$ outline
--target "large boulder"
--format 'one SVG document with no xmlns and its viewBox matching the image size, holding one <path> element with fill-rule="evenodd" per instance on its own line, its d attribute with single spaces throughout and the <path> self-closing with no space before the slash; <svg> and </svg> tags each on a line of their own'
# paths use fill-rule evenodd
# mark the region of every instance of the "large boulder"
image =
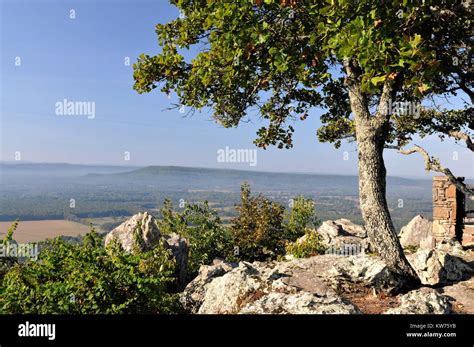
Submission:
<svg viewBox="0 0 474 347">
<path fill-rule="evenodd" d="M 215 259 L 211 265 L 204 265 L 200 267 L 198 274 L 194 280 L 187 285 L 180 297 L 180 301 L 185 308 L 187 308 L 190 313 L 197 313 L 204 301 L 204 297 L 206 293 L 208 284 L 217 277 L 222 276 L 237 266 L 235 263 L 229 263 L 219 259 Z"/>
<path fill-rule="evenodd" d="M 392 273 L 380 258 L 366 255 L 352 256 L 320 255 L 314 257 L 281 262 L 262 262 L 231 264 L 220 262 L 215 265 L 201 267 L 199 274 L 186 288 L 181 295 L 181 301 L 186 309 L 193 313 L 210 314 L 258 313 L 266 311 L 273 313 L 354 313 L 359 312 L 356 306 L 343 299 L 338 295 L 361 290 L 373 290 L 389 294 L 397 292 L 403 285 L 403 281 L 396 274 Z M 297 299 L 303 300 L 298 304 Z"/>
<path fill-rule="evenodd" d="M 108 233 L 105 238 L 105 245 L 107 246 L 112 242 L 117 241 L 126 252 L 140 252 L 149 250 L 159 242 L 161 236 L 155 219 L 152 215 L 147 212 L 139 213 L 133 216 Z"/>
<path fill-rule="evenodd" d="M 405 226 L 401 229 L 399 236 L 402 247 L 414 247 L 422 249 L 432 249 L 434 245 L 434 241 L 433 237 L 432 232 L 433 227 L 432 222 L 420 215 L 417 215 Z"/>
<path fill-rule="evenodd" d="M 445 296 L 440 294 L 434 289 L 426 287 L 411 291 L 406 294 L 400 296 L 400 306 L 395 308 L 390 309 L 385 312 L 387 314 L 448 314 L 452 311 L 449 299 Z"/>
<path fill-rule="evenodd" d="M 146 212 L 136 214 L 108 233 L 105 238 L 105 245 L 107 246 L 116 241 L 127 253 L 136 253 L 149 251 L 159 244 L 163 239 L 163 245 L 168 249 L 170 249 L 176 261 L 177 269 L 178 287 L 181 288 L 186 284 L 187 270 L 187 263 L 189 250 L 189 246 L 187 240 L 174 233 L 167 235 L 161 235 L 157 225 L 156 220 L 150 213 Z"/>
<path fill-rule="evenodd" d="M 337 220 L 330 220 L 323 222 L 319 228 L 315 230 L 321 237 L 322 243 L 327 249 L 327 254 L 338 254 L 353 255 L 370 251 L 370 246 L 366 231 L 362 226 L 353 223 L 347 219 L 339 219 Z M 299 242 L 304 241 L 306 235 L 296 241 Z"/>
<path fill-rule="evenodd" d="M 269 284 L 261 277 L 257 268 L 246 262 L 241 262 L 238 267 L 220 277 L 215 278 L 207 287 L 204 295 L 202 304 L 197 313 L 206 314 L 229 314 L 238 313 L 245 304 L 267 293 Z"/>
<path fill-rule="evenodd" d="M 181 290 L 184 287 L 187 281 L 187 266 L 188 262 L 189 246 L 187 240 L 183 238 L 179 235 L 175 233 L 172 233 L 168 235 L 163 235 L 164 243 L 167 248 L 170 249 L 176 261 L 178 281 Z"/>
<path fill-rule="evenodd" d="M 417 273 L 423 285 L 436 285 L 449 284 L 468 279 L 473 273 L 472 267 L 462 259 L 438 249 L 423 249 L 411 254 L 407 255 L 408 260 Z"/>
<path fill-rule="evenodd" d="M 356 289 L 363 288 L 373 288 L 378 292 L 389 294 L 397 293 L 403 287 L 404 283 L 395 273 L 391 271 L 380 257 L 362 254 L 354 256 L 344 256 L 327 254 L 308 258 L 297 259 L 287 262 L 278 263 L 272 270 L 276 273 L 284 274 L 284 281 L 291 285 L 298 286 L 302 289 L 309 291 L 318 283 L 318 280 L 326 286 L 319 285 L 315 286 L 321 291 L 317 294 L 324 294 L 332 290 L 336 292 L 350 292 Z"/>
<path fill-rule="evenodd" d="M 474 277 L 472 277 L 468 280 L 459 282 L 452 285 L 443 287 L 441 291 L 442 294 L 449 297 L 453 299 L 453 305 L 455 308 L 456 312 L 464 313 L 469 314 L 474 314 Z"/>
</svg>

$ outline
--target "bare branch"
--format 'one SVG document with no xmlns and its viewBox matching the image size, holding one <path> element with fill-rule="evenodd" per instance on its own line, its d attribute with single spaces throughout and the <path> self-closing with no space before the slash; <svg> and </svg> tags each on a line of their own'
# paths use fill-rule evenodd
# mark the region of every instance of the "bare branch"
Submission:
<svg viewBox="0 0 474 347">
<path fill-rule="evenodd" d="M 465 142 L 468 149 L 474 152 L 474 143 L 473 143 L 471 138 L 468 134 L 461 131 L 450 131 L 448 134 L 452 137 L 458 140 L 464 141 Z"/>
<path fill-rule="evenodd" d="M 466 184 L 460 179 L 455 176 L 454 175 L 449 168 L 446 168 L 440 164 L 439 160 L 429 155 L 427 151 L 421 147 L 417 145 L 413 147 L 405 150 L 401 148 L 399 150 L 400 153 L 406 155 L 410 155 L 417 152 L 421 154 L 425 162 L 426 170 L 443 173 L 459 190 L 468 195 L 474 195 L 474 189 L 468 188 Z"/>
</svg>

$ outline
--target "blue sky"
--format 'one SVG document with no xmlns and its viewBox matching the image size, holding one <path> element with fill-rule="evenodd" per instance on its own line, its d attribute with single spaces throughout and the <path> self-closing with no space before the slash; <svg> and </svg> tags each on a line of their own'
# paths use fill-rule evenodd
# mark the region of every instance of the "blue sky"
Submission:
<svg viewBox="0 0 474 347">
<path fill-rule="evenodd" d="M 319 110 L 313 111 L 305 122 L 297 123 L 293 150 L 258 150 L 258 163 L 255 168 L 243 163 L 217 163 L 217 151 L 227 146 L 231 148 L 254 149 L 255 130 L 261 125 L 257 119 L 233 129 L 224 129 L 212 121 L 208 112 L 185 118 L 176 110 L 165 110 L 174 102 L 157 91 L 139 96 L 133 89 L 132 66 L 124 65 L 125 59 L 129 57 L 132 65 L 140 53 L 155 54 L 160 51 L 154 30 L 155 24 L 167 22 L 178 15 L 178 11 L 165 0 L 85 0 L 79 1 L 1 0 L 1 121 L 0 161 L 14 161 L 15 152 L 21 152 L 21 160 L 39 162 L 62 162 L 88 164 L 143 165 L 176 165 L 277 171 L 356 174 L 357 157 L 354 144 L 348 144 L 337 150 L 332 145 L 318 143 L 316 138 Z M 474 177 L 474 161 L 471 153 L 453 142 L 440 143 L 437 138 L 417 141 L 457 174 L 469 177 Z M 389 151 L 385 156 L 389 175 L 416 177 L 427 177 L 421 158 L 415 155 L 407 157 Z M 96 115 L 93 120 L 83 116 L 59 116 L 55 114 L 55 104 L 63 99 L 95 102 Z M 130 161 L 124 161 L 124 152 L 130 152 Z M 75 11 L 75 19 L 70 18 L 70 9 Z M 21 66 L 16 66 L 17 56 L 21 59 Z"/>
</svg>

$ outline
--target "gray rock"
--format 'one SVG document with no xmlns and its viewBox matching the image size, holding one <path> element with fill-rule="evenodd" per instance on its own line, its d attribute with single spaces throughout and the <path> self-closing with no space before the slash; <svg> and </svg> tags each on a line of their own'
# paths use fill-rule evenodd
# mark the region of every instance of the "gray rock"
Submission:
<svg viewBox="0 0 474 347">
<path fill-rule="evenodd" d="M 163 244 L 166 248 L 170 249 L 176 261 L 177 269 L 178 288 L 182 288 L 186 283 L 187 269 L 187 263 L 189 250 L 189 246 L 187 240 L 174 233 L 167 235 L 161 235 L 157 225 L 156 220 L 151 214 L 145 212 L 136 214 L 107 234 L 105 238 L 105 247 L 114 242 L 118 242 L 121 247 L 128 253 L 136 253 L 148 251 L 152 249 L 160 243 L 160 239 L 164 241 Z"/>
<path fill-rule="evenodd" d="M 460 242 L 455 239 L 448 239 L 450 240 L 445 240 L 442 242 L 436 245 L 436 249 L 448 253 L 452 255 L 463 257 L 469 254 L 469 251 L 464 250 L 464 249 Z"/>
<path fill-rule="evenodd" d="M 354 314 L 361 313 L 357 307 L 351 303 L 336 296 L 322 297 L 306 292 L 302 292 L 291 294 L 287 294 L 274 292 L 260 298 L 253 302 L 246 305 L 240 310 L 239 314 Z"/>
<path fill-rule="evenodd" d="M 308 284 L 315 285 L 319 283 L 314 279 L 317 278 L 327 286 L 319 285 L 319 290 L 328 291 L 327 287 L 337 292 L 352 292 L 356 287 L 375 288 L 377 292 L 382 292 L 388 294 L 396 293 L 403 285 L 399 277 L 394 274 L 379 257 L 367 255 L 349 256 L 324 255 L 307 258 L 297 259 L 286 262 L 279 263 L 275 266 L 274 271 L 286 274 L 289 285 L 296 282 L 307 284 L 302 289 L 309 291 Z M 317 294 L 322 294 L 325 292 L 320 292 Z"/>
<path fill-rule="evenodd" d="M 459 282 L 450 286 L 446 286 L 441 289 L 442 294 L 451 298 L 455 300 L 454 301 L 453 306 L 455 306 L 457 312 L 468 314 L 474 314 L 474 278 L 472 277 L 468 280 Z"/>
<path fill-rule="evenodd" d="M 237 264 L 229 263 L 219 259 L 215 259 L 212 265 L 204 265 L 200 267 L 198 275 L 193 281 L 188 284 L 183 292 L 180 296 L 180 301 L 184 308 L 193 313 L 197 313 L 204 301 L 204 298 L 207 290 L 207 286 L 214 278 L 222 276 L 237 266 Z"/>
<path fill-rule="evenodd" d="M 434 246 L 434 241 L 433 237 L 432 232 L 433 227 L 432 222 L 426 219 L 420 215 L 416 215 L 406 226 L 402 227 L 401 231 L 399 235 L 401 245 L 405 248 L 410 246 L 415 247 L 422 249 L 432 249 Z"/>
<path fill-rule="evenodd" d="M 205 292 L 203 302 L 198 311 L 201 314 L 233 314 L 238 313 L 243 306 L 254 299 L 266 294 L 268 291 L 269 284 L 261 277 L 258 269 L 247 262 L 241 262 L 238 267 L 234 269 L 222 276 L 214 279 L 208 284 Z"/>
<path fill-rule="evenodd" d="M 328 253 L 332 252 L 336 253 L 340 251 L 351 249 L 356 250 L 348 253 L 350 254 L 357 254 L 361 252 L 370 252 L 370 245 L 366 231 L 362 226 L 353 223 L 347 219 L 339 219 L 334 221 L 331 220 L 323 222 L 316 232 L 321 236 L 323 245 L 328 248 Z M 305 236 L 304 236 L 296 242 L 300 242 L 304 240 Z"/>
<path fill-rule="evenodd" d="M 467 279 L 473 274 L 473 270 L 470 265 L 460 258 L 437 249 L 431 250 L 424 249 L 416 252 L 416 253 L 407 255 L 408 260 L 417 273 L 423 285 L 431 285 L 448 284 Z"/>
<path fill-rule="evenodd" d="M 451 313 L 451 305 L 447 297 L 438 293 L 436 290 L 424 287 L 400 296 L 400 301 L 401 303 L 399 307 L 390 309 L 385 312 L 387 314 L 446 314 Z"/>
<path fill-rule="evenodd" d="M 105 245 L 108 246 L 111 242 L 116 241 L 119 243 L 126 252 L 145 251 L 149 250 L 158 243 L 160 237 L 160 233 L 157 226 L 155 218 L 147 212 L 142 213 L 138 213 L 108 233 L 105 238 Z"/>
<path fill-rule="evenodd" d="M 176 261 L 178 280 L 178 286 L 181 290 L 186 284 L 187 280 L 187 268 L 189 249 L 189 245 L 186 239 L 175 233 L 170 233 L 172 234 L 162 236 L 165 242 L 165 246 L 170 249 Z"/>
</svg>

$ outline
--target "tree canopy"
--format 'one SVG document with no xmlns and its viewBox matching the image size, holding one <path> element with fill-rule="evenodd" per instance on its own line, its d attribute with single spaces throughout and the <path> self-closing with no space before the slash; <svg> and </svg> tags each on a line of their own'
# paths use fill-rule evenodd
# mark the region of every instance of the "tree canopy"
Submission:
<svg viewBox="0 0 474 347">
<path fill-rule="evenodd" d="M 343 63 L 350 62 L 356 71 L 363 97 L 367 99 L 368 113 L 375 118 L 384 111 L 379 102 L 385 89 L 394 101 L 420 102 L 424 98 L 454 94 L 461 90 L 473 98 L 470 41 L 472 11 L 460 1 L 422 1 L 278 0 L 198 1 L 171 1 L 184 15 L 166 24 L 159 24 L 155 27 L 163 51 L 155 56 L 141 55 L 135 66 L 135 89 L 141 93 L 150 91 L 160 85 L 164 93 L 176 92 L 182 104 L 197 109 L 212 107 L 214 118 L 226 127 L 236 126 L 249 112 L 256 111 L 268 123 L 258 131 L 256 144 L 264 148 L 269 145 L 292 148 L 293 120 L 306 120 L 310 107 L 322 107 L 326 112 L 321 116 L 322 126 L 317 132 L 319 140 L 333 142 L 338 147 L 343 139 L 355 137 L 354 120 L 352 116 L 347 88 L 349 77 Z M 455 112 L 428 112 L 421 120 L 405 114 L 392 115 L 387 143 L 401 147 L 416 133 L 429 134 L 436 133 L 462 139 L 457 136 L 472 116 L 472 109 L 467 107 Z M 192 59 L 185 59 L 185 51 L 194 45 L 200 50 Z"/>
</svg>

